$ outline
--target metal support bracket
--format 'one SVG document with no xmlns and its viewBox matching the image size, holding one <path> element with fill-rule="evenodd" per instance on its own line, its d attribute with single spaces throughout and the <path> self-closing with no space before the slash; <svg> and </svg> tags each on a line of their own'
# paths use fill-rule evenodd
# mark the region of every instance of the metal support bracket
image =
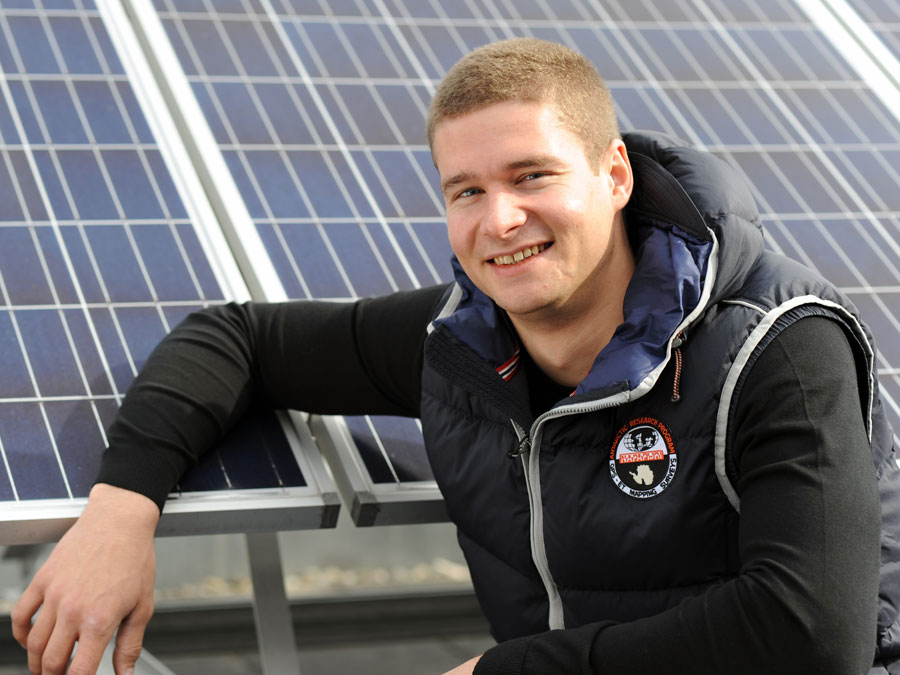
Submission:
<svg viewBox="0 0 900 675">
<path fill-rule="evenodd" d="M 279 544 L 276 533 L 246 533 L 250 571 L 254 593 L 254 612 L 262 670 L 268 675 L 300 672 L 292 621 L 285 590 Z"/>
</svg>

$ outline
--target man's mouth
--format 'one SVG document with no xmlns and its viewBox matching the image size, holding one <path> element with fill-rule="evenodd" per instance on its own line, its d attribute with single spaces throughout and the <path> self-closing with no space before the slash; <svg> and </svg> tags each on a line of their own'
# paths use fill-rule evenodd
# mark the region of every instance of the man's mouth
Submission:
<svg viewBox="0 0 900 675">
<path fill-rule="evenodd" d="M 510 255 L 505 255 L 493 258 L 492 262 L 496 265 L 514 265 L 530 257 L 538 254 L 543 251 L 551 245 L 551 243 L 543 243 L 541 244 L 527 247 Z"/>
</svg>

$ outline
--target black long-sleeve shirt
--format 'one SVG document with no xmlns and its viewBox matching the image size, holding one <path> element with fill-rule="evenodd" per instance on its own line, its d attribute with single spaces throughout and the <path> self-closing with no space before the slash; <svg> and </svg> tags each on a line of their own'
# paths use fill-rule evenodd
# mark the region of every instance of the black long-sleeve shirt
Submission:
<svg viewBox="0 0 900 675">
<path fill-rule="evenodd" d="M 735 419 L 734 450 L 739 473 L 741 574 L 668 611 L 630 623 L 600 623 L 513 640 L 487 651 L 476 669 L 478 675 L 509 673 L 865 673 L 873 656 L 879 557 L 879 502 L 859 397 L 853 355 L 841 328 L 829 319 L 813 317 L 790 326 L 764 350 L 743 385 Z M 436 287 L 348 304 L 302 303 L 229 305 L 194 314 L 159 345 L 133 385 L 109 434 L 110 445 L 97 480 L 140 492 L 162 506 L 169 491 L 202 452 L 219 440 L 252 401 L 320 413 L 418 415 L 425 328 L 443 291 Z"/>
</svg>

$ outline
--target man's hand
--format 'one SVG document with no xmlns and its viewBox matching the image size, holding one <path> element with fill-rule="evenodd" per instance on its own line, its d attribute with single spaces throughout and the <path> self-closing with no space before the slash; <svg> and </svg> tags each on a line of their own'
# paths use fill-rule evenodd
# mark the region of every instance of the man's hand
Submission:
<svg viewBox="0 0 900 675">
<path fill-rule="evenodd" d="M 153 612 L 153 587 L 155 576 L 154 534 L 159 515 L 156 505 L 143 495 L 99 483 L 92 489 L 88 505 L 79 519 L 59 542 L 11 612 L 13 636 L 28 652 L 28 666 L 31 673 L 51 675 L 65 673 L 76 640 L 79 645 L 68 672 L 72 675 L 88 675 L 96 672 L 106 646 L 118 627 L 113 663 L 117 675 L 128 674 L 139 656 L 145 627 Z"/>
<path fill-rule="evenodd" d="M 472 675 L 475 667 L 482 656 L 478 656 L 445 673 L 445 675 Z"/>
</svg>

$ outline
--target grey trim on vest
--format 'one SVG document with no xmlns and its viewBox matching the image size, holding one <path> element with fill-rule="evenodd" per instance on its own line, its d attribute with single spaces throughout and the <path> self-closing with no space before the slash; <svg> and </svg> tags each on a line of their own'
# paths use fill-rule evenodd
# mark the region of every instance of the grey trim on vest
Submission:
<svg viewBox="0 0 900 675">
<path fill-rule="evenodd" d="M 721 304 L 729 304 L 747 307 L 761 314 L 765 315 L 767 312 L 767 308 L 749 301 L 745 300 L 727 299 L 729 300 L 723 300 Z"/>
<path fill-rule="evenodd" d="M 556 585 L 549 568 L 543 530 L 543 512 L 539 460 L 539 431 L 532 435 L 533 445 L 521 455 L 530 509 L 530 541 L 532 558 L 547 593 L 549 606 L 548 617 L 548 625 L 551 630 L 565 628 L 562 602 Z M 521 444 L 526 437 L 526 431 L 512 419 L 511 421 Z"/>
<path fill-rule="evenodd" d="M 446 302 L 437 315 L 428 326 L 426 330 L 427 334 L 431 334 L 434 329 L 434 322 L 449 316 L 455 311 L 461 301 L 463 292 L 461 287 L 458 283 L 454 283 L 450 294 Z"/>
<path fill-rule="evenodd" d="M 715 439 L 715 469 L 721 488 L 735 510 L 740 513 L 740 497 L 727 475 L 726 466 L 726 448 L 728 436 L 728 419 L 737 384 L 743 371 L 757 347 L 778 319 L 792 309 L 806 305 L 817 305 L 826 307 L 840 315 L 854 332 L 865 351 L 868 376 L 868 399 L 866 405 L 866 425 L 868 440 L 872 441 L 872 417 L 874 390 L 874 351 L 859 321 L 846 308 L 832 301 L 826 300 L 813 295 L 807 295 L 794 298 L 766 312 L 763 318 L 750 334 L 740 349 L 726 377 L 720 399 L 717 413 Z M 750 303 L 739 301 L 724 301 L 733 304 L 746 306 L 759 311 L 758 307 Z"/>
</svg>

